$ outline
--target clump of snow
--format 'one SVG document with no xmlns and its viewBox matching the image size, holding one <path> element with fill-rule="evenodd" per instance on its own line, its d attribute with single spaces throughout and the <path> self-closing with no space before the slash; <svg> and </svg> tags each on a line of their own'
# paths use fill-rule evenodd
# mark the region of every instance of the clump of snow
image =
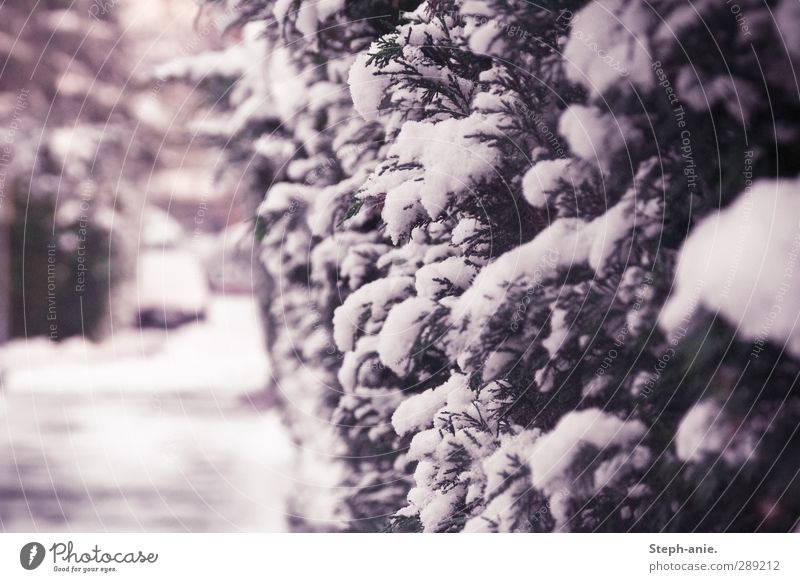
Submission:
<svg viewBox="0 0 800 582">
<path fill-rule="evenodd" d="M 495 135 L 499 130 L 487 116 L 477 113 L 462 119 L 450 119 L 436 123 L 407 121 L 386 155 L 390 165 L 380 167 L 372 174 L 359 195 L 363 199 L 386 195 L 382 217 L 392 238 L 396 242 L 406 233 L 420 215 L 436 220 L 450 206 L 452 198 L 470 189 L 473 181 L 494 174 L 499 151 L 488 141 L 477 136 L 482 135 Z"/>
<path fill-rule="evenodd" d="M 393 306 L 390 311 L 379 334 L 378 353 L 382 362 L 399 375 L 403 375 L 406 371 L 411 353 L 425 323 L 429 316 L 437 307 L 436 303 L 424 297 L 412 297 Z"/>
<path fill-rule="evenodd" d="M 375 75 L 368 62 L 370 58 L 368 54 L 377 51 L 379 47 L 373 43 L 369 51 L 361 52 L 351 67 L 349 73 L 348 81 L 354 108 L 359 115 L 366 120 L 376 120 L 390 82 L 388 75 Z"/>
<path fill-rule="evenodd" d="M 495 312 L 506 296 L 508 284 L 516 280 L 526 278 L 531 286 L 537 286 L 559 266 L 584 262 L 588 259 L 592 240 L 585 236 L 585 222 L 575 219 L 561 219 L 556 221 L 531 241 L 504 254 L 493 263 L 481 270 L 471 286 L 459 299 L 453 313 L 455 319 L 469 320 L 481 329 L 487 318 Z"/>
<path fill-rule="evenodd" d="M 267 64 L 268 72 L 263 77 L 269 79 L 269 89 L 274 106 L 283 121 L 288 122 L 308 104 L 308 96 L 307 83 L 305 78 L 306 72 L 299 72 L 292 58 L 290 50 L 284 46 L 273 51 Z M 263 98 L 254 105 L 264 108 Z"/>
<path fill-rule="evenodd" d="M 428 532 L 436 531 L 444 521 L 450 517 L 454 512 L 459 501 L 463 487 L 457 487 L 448 491 L 439 491 L 430 498 L 422 507 L 419 513 L 419 517 L 425 531 Z"/>
<path fill-rule="evenodd" d="M 431 426 L 435 413 L 447 404 L 449 394 L 454 391 L 461 392 L 467 385 L 467 376 L 460 374 L 453 374 L 447 382 L 435 388 L 429 389 L 419 394 L 414 395 L 408 398 L 399 405 L 392 417 L 392 424 L 396 431 L 401 436 L 415 430 L 419 430 Z"/>
<path fill-rule="evenodd" d="M 467 288 L 477 273 L 477 269 L 462 257 L 449 257 L 442 261 L 429 264 L 422 267 L 416 272 L 416 286 L 417 292 L 421 297 L 435 298 L 442 294 L 452 294 Z"/>
<path fill-rule="evenodd" d="M 655 85 L 650 62 L 651 49 L 649 41 L 652 26 L 656 21 L 651 8 L 639 3 L 626 0 L 609 0 L 602 3 L 591 3 L 572 18 L 569 39 L 564 50 L 567 77 L 571 80 L 584 86 L 595 96 L 600 97 L 611 88 L 627 88 L 631 82 L 642 90 L 648 90 Z"/>
<path fill-rule="evenodd" d="M 660 316 L 660 325 L 667 330 L 675 330 L 687 322 L 698 303 L 713 312 L 718 312 L 731 324 L 737 326 L 739 335 L 755 341 L 758 346 L 769 339 L 800 357 L 800 327 L 796 324 L 800 311 L 800 277 L 798 262 L 800 252 L 800 179 L 760 180 L 727 208 L 703 220 L 694 230 L 682 247 L 676 274 L 676 289 Z"/>
<path fill-rule="evenodd" d="M 509 474 L 515 472 L 510 465 L 511 456 L 523 456 L 532 449 L 535 443 L 541 435 L 541 429 L 524 430 L 518 435 L 504 437 L 502 444 L 495 452 L 483 460 L 482 466 L 486 477 L 486 487 L 488 492 L 500 490 L 506 482 Z"/>
<path fill-rule="evenodd" d="M 411 441 L 407 455 L 408 461 L 421 460 L 426 456 L 433 454 L 437 447 L 442 442 L 442 434 L 439 429 L 434 428 L 422 431 L 416 434 Z"/>
<path fill-rule="evenodd" d="M 452 232 L 451 239 L 452 244 L 458 246 L 462 245 L 469 239 L 478 233 L 480 224 L 478 220 L 474 218 L 466 218 L 460 220 Z"/>
<path fill-rule="evenodd" d="M 290 212 L 296 203 L 304 203 L 311 199 L 313 195 L 317 190 L 307 186 L 285 182 L 274 184 L 269 190 L 265 198 L 258 207 L 257 214 L 262 217 L 267 217 L 269 214 Z"/>
<path fill-rule="evenodd" d="M 602 451 L 612 448 L 633 448 L 646 432 L 646 427 L 639 421 L 625 421 L 597 409 L 587 409 L 569 413 L 563 417 L 552 431 L 542 436 L 533 444 L 528 461 L 531 469 L 533 485 L 551 498 L 551 512 L 558 523 L 563 523 L 567 518 L 567 497 L 554 497 L 562 488 L 571 484 L 572 477 L 570 473 L 576 456 L 589 446 Z"/>
<path fill-rule="evenodd" d="M 396 244 L 419 222 L 425 218 L 426 214 L 420 203 L 421 180 L 410 180 L 395 187 L 387 193 L 382 212 L 382 217 L 386 225 L 386 230 L 392 241 Z"/>
<path fill-rule="evenodd" d="M 483 480 L 476 479 L 476 483 L 471 486 L 473 497 L 478 495 L 490 500 L 482 512 L 468 520 L 464 528 L 463 532 L 514 532 L 518 526 L 517 506 L 520 497 L 530 492 L 531 483 L 529 477 L 519 470 L 516 460 L 524 458 L 541 434 L 539 429 L 521 431 L 515 435 L 504 435 L 500 437 L 500 446 L 484 457 L 481 465 Z M 467 503 L 471 501 L 468 494 Z"/>
<path fill-rule="evenodd" d="M 621 151 L 634 149 L 641 139 L 641 131 L 623 117 L 616 117 L 611 114 L 604 113 L 598 108 L 579 105 L 571 105 L 561 116 L 559 122 L 559 131 L 565 138 L 572 152 L 581 158 L 590 162 L 596 162 L 604 172 L 609 170 L 612 159 Z"/>
<path fill-rule="evenodd" d="M 678 427 L 675 438 L 675 447 L 678 458 L 687 462 L 698 462 L 705 458 L 718 456 L 724 461 L 732 466 L 740 466 L 751 458 L 755 453 L 756 447 L 764 432 L 768 428 L 769 416 L 763 417 L 753 415 L 741 421 L 737 420 L 726 413 L 722 405 L 717 399 L 709 398 L 694 405 L 685 415 Z"/>
<path fill-rule="evenodd" d="M 307 37 L 311 37 L 315 36 L 317 32 L 318 24 L 327 20 L 330 16 L 343 9 L 346 0 L 314 0 L 301 2 L 297 12 L 295 25 L 300 32 Z M 285 18 L 286 14 L 290 7 L 294 4 L 294 0 L 281 0 L 273 9 L 275 15 L 278 20 Z"/>
<path fill-rule="evenodd" d="M 632 236 L 632 231 L 636 217 L 634 212 L 635 198 L 635 190 L 632 189 L 613 207 L 590 223 L 590 229 L 594 238 L 588 259 L 589 265 L 598 272 L 602 270 L 603 266 L 614 256 L 621 252 L 623 257 L 629 254 L 627 249 L 621 249 L 617 246 L 624 242 L 624 238 Z M 632 239 L 628 241 L 628 247 L 632 243 Z"/>
<path fill-rule="evenodd" d="M 566 322 L 567 312 L 559 308 L 555 308 L 552 312 L 550 321 L 551 331 L 549 336 L 545 339 L 541 341 L 541 345 L 547 350 L 552 359 L 554 357 L 567 337 L 569 330 L 569 322 Z"/>
<path fill-rule="evenodd" d="M 559 477 L 571 465 L 574 458 L 580 451 L 581 445 L 587 444 L 601 450 L 616 445 L 626 445 L 641 438 L 647 432 L 644 424 L 637 420 L 628 422 L 597 409 L 587 409 L 566 414 L 551 432 L 544 435 L 534 444 L 529 461 L 533 475 L 533 484 L 544 489 L 550 481 Z"/>
<path fill-rule="evenodd" d="M 675 438 L 676 455 L 683 461 L 697 461 L 707 454 L 717 454 L 723 450 L 727 440 L 724 435 L 715 424 L 720 418 L 721 410 L 716 401 L 709 399 L 694 405 L 680 422 Z"/>
<path fill-rule="evenodd" d="M 533 206 L 539 207 L 543 207 L 547 204 L 546 194 L 556 189 L 560 180 L 565 179 L 567 167 L 569 166 L 569 160 L 565 159 L 556 159 L 554 160 L 543 160 L 537 163 L 526 173 L 523 179 L 523 193 L 527 201 Z"/>
<path fill-rule="evenodd" d="M 350 295 L 341 306 L 335 310 L 333 320 L 334 340 L 338 348 L 343 351 L 349 351 L 353 349 L 357 332 L 369 333 L 376 330 L 375 324 L 382 323 L 392 305 L 406 297 L 413 285 L 413 277 L 402 276 L 380 279 L 366 284 Z"/>
</svg>

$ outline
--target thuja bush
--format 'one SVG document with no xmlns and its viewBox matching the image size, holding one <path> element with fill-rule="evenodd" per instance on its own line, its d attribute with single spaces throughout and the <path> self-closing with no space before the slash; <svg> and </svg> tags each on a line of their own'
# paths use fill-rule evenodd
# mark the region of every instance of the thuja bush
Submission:
<svg viewBox="0 0 800 582">
<path fill-rule="evenodd" d="M 293 511 L 298 529 L 418 531 L 582 531 L 791 530 L 800 516 L 797 377 L 800 337 L 797 332 L 800 183 L 797 178 L 799 10 L 792 0 L 740 3 L 607 0 L 601 2 L 281 0 L 214 4 L 233 41 L 224 52 L 175 61 L 160 74 L 223 87 L 215 117 L 201 128 L 224 142 L 244 190 L 262 199 L 249 241 L 264 270 L 262 294 L 275 389 L 302 456 Z"/>
</svg>

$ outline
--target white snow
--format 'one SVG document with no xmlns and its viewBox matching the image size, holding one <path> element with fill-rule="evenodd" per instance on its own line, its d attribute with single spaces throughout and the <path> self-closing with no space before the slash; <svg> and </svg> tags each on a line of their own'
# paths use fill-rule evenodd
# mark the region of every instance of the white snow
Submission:
<svg viewBox="0 0 800 582">
<path fill-rule="evenodd" d="M 333 319 L 334 335 L 334 340 L 338 348 L 343 351 L 349 351 L 353 349 L 357 332 L 368 333 L 376 331 L 376 323 L 382 323 L 392 305 L 407 296 L 407 292 L 413 287 L 413 277 L 403 276 L 380 279 L 366 284 L 349 296 L 342 305 L 335 310 Z"/>
<path fill-rule="evenodd" d="M 305 202 L 309 201 L 318 190 L 301 184 L 295 184 L 286 182 L 282 182 L 273 185 L 269 190 L 257 210 L 258 215 L 264 217 L 272 213 L 279 213 L 290 211 L 294 201 Z"/>
<path fill-rule="evenodd" d="M 641 131 L 623 117 L 605 113 L 598 108 L 579 105 L 571 105 L 561 116 L 559 122 L 559 131 L 565 138 L 572 152 L 584 160 L 598 164 L 601 170 L 608 171 L 612 160 L 617 154 L 624 150 L 633 150 L 641 139 Z"/>
<path fill-rule="evenodd" d="M 187 250 L 166 248 L 145 250 L 139 256 L 137 271 L 137 301 L 139 313 L 150 312 L 163 315 L 168 321 L 171 315 L 195 315 L 204 313 L 208 302 L 209 294 L 209 286 L 205 271 L 199 258 Z"/>
<path fill-rule="evenodd" d="M 418 433 L 414 436 L 410 444 L 407 456 L 408 460 L 422 460 L 425 456 L 433 454 L 437 447 L 442 442 L 442 434 L 438 429 L 432 428 Z"/>
<path fill-rule="evenodd" d="M 560 420 L 554 429 L 537 440 L 532 449 L 529 461 L 532 471 L 534 485 L 544 489 L 554 480 L 559 479 L 570 466 L 574 457 L 580 452 L 581 445 L 590 445 L 600 450 L 617 445 L 626 445 L 639 439 L 647 432 L 645 427 L 639 420 L 627 422 L 597 409 L 587 409 L 569 413 Z"/>
<path fill-rule="evenodd" d="M 463 390 L 467 383 L 467 377 L 461 374 L 454 374 L 448 381 L 438 387 L 429 389 L 419 394 L 412 395 L 401 403 L 392 416 L 392 424 L 398 434 L 402 436 L 412 431 L 430 427 L 433 421 L 434 414 L 446 405 L 450 392 Z"/>
<path fill-rule="evenodd" d="M 616 205 L 590 223 L 589 227 L 594 238 L 588 258 L 589 265 L 598 272 L 602 270 L 607 261 L 615 256 L 624 257 L 628 255 L 632 239 L 627 240 L 627 247 L 623 241 L 627 237 L 632 236 L 632 231 L 636 217 L 634 210 L 635 198 L 635 190 L 632 189 L 626 193 Z"/>
<path fill-rule="evenodd" d="M 273 15 L 278 22 L 284 22 L 292 6 L 295 2 L 295 0 L 276 0 L 274 4 L 272 9 Z"/>
<path fill-rule="evenodd" d="M 450 257 L 441 261 L 426 265 L 417 270 L 415 277 L 415 284 L 417 292 L 421 297 L 435 298 L 441 293 L 451 294 L 455 291 L 459 291 L 467 288 L 477 273 L 477 269 L 462 257 Z"/>
<path fill-rule="evenodd" d="M 504 254 L 493 263 L 481 270 L 471 286 L 459 299 L 453 311 L 455 320 L 467 319 L 479 328 L 483 327 L 483 322 L 495 312 L 505 297 L 507 285 L 516 280 L 526 278 L 531 286 L 537 285 L 558 266 L 587 261 L 592 241 L 587 237 L 583 236 L 585 223 L 575 219 L 559 219 L 531 241 Z"/>
<path fill-rule="evenodd" d="M 551 512 L 556 519 L 557 525 L 563 523 L 566 518 L 568 496 L 557 495 L 562 488 L 571 486 L 573 475 L 569 472 L 576 469 L 573 465 L 576 456 L 588 445 L 602 451 L 613 447 L 625 449 L 636 447 L 636 442 L 646 433 L 646 427 L 639 421 L 625 421 L 596 409 L 587 409 L 569 413 L 562 417 L 554 429 L 541 437 L 534 443 L 528 459 L 531 468 L 533 485 L 550 497 Z"/>
<path fill-rule="evenodd" d="M 724 434 L 715 423 L 719 422 L 721 410 L 716 401 L 708 399 L 693 406 L 681 421 L 675 436 L 675 444 L 677 456 L 684 461 L 697 461 L 707 454 L 719 454 L 724 448 L 727 440 Z"/>
<path fill-rule="evenodd" d="M 269 94 L 280 117 L 285 122 L 292 122 L 295 115 L 302 110 L 308 104 L 309 94 L 305 73 L 299 72 L 292 58 L 290 50 L 285 47 L 279 47 L 272 52 L 266 65 L 267 69 L 266 74 L 262 72 L 261 76 L 269 82 Z M 266 104 L 263 97 L 259 96 L 259 100 L 255 104 L 263 109 Z"/>
<path fill-rule="evenodd" d="M 426 214 L 420 203 L 420 196 L 421 182 L 417 180 L 408 180 L 387 192 L 382 212 L 382 217 L 385 224 L 387 233 L 395 244 L 399 243 L 404 235 L 408 233 L 416 223 L 425 218 Z"/>
<path fill-rule="evenodd" d="M 10 392 L 49 392 L 62 393 L 111 392 L 123 393 L 127 391 L 151 393 L 208 390 L 212 392 L 243 393 L 262 389 L 268 377 L 269 365 L 264 350 L 264 341 L 255 300 L 246 296 L 215 296 L 210 302 L 207 320 L 172 330 L 120 330 L 103 342 L 96 344 L 82 338 L 73 338 L 55 345 L 45 338 L 19 340 L 6 345 L 0 351 L 0 368 L 3 372 L 3 387 Z"/>
<path fill-rule="evenodd" d="M 437 307 L 436 303 L 424 297 L 411 297 L 392 307 L 380 332 L 378 344 L 378 353 L 382 362 L 400 376 L 405 375 L 408 365 L 408 360 L 426 321 L 430 315 Z"/>
<path fill-rule="evenodd" d="M 378 46 L 374 43 L 368 51 L 360 53 L 351 67 L 349 73 L 348 81 L 354 108 L 359 115 L 366 120 L 376 120 L 390 82 L 389 77 L 385 75 L 374 75 L 372 69 L 367 63 L 370 53 L 378 50 Z"/>
<path fill-rule="evenodd" d="M 477 219 L 473 218 L 468 218 L 460 220 L 452 232 L 451 241 L 453 245 L 459 246 L 463 244 L 471 237 L 478 233 L 479 227 L 479 223 Z"/>
<path fill-rule="evenodd" d="M 660 316 L 660 325 L 667 330 L 674 330 L 686 324 L 698 303 L 713 312 L 717 312 L 738 329 L 739 336 L 761 343 L 769 339 L 796 355 L 800 355 L 800 328 L 797 321 L 800 314 L 800 268 L 800 179 L 787 179 L 779 181 L 760 180 L 727 208 L 703 220 L 693 231 L 682 248 L 676 274 L 676 288 Z"/>
<path fill-rule="evenodd" d="M 560 180 L 568 180 L 567 169 L 569 165 L 569 160 L 563 159 L 557 159 L 553 160 L 542 160 L 535 164 L 525 175 L 523 179 L 523 194 L 530 205 L 537 207 L 544 207 L 547 203 L 546 194 L 556 190 Z"/>
<path fill-rule="evenodd" d="M 555 356 L 568 335 L 569 329 L 569 322 L 566 322 L 567 312 L 560 308 L 556 308 L 552 310 L 550 321 L 551 331 L 548 337 L 541 341 L 541 345 L 547 350 L 551 358 Z"/>
<path fill-rule="evenodd" d="M 436 531 L 445 520 L 451 516 L 459 499 L 460 487 L 454 489 L 446 492 L 439 492 L 430 499 L 421 509 L 419 515 L 424 531 L 429 532 Z"/>
<path fill-rule="evenodd" d="M 495 135 L 499 131 L 490 116 L 477 113 L 462 119 L 450 119 L 434 123 L 410 121 L 404 123 L 388 152 L 389 167 L 380 167 L 372 174 L 359 195 L 362 199 L 386 195 L 382 216 L 394 241 L 398 240 L 424 211 L 430 219 L 437 220 L 458 196 L 470 189 L 473 181 L 489 176 L 495 172 L 498 150 L 476 135 L 483 134 Z M 393 167 L 400 166 L 402 171 Z"/>
<path fill-rule="evenodd" d="M 756 448 L 763 435 L 769 427 L 769 416 L 752 415 L 744 419 L 726 412 L 718 399 L 710 398 L 696 404 L 686 413 L 677 430 L 675 438 L 676 453 L 679 459 L 688 462 L 697 462 L 707 457 L 715 457 L 732 466 L 738 467 L 745 463 L 755 454 Z"/>
<path fill-rule="evenodd" d="M 649 57 L 651 50 L 649 41 L 656 18 L 651 9 L 641 3 L 624 0 L 607 0 L 602 3 L 590 3 L 573 18 L 569 39 L 564 50 L 564 58 L 567 64 L 566 72 L 569 79 L 584 86 L 596 97 L 602 98 L 604 93 L 612 88 L 630 91 L 629 83 L 635 84 L 640 90 L 648 90 L 655 85 Z"/>
</svg>

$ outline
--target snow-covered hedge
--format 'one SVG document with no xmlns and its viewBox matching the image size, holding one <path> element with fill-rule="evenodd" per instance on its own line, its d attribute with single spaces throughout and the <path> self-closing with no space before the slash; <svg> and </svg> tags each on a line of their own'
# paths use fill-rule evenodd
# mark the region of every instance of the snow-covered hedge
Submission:
<svg viewBox="0 0 800 582">
<path fill-rule="evenodd" d="M 204 121 L 203 130 L 228 141 L 241 183 L 264 199 L 254 223 L 253 247 L 268 273 L 263 287 L 276 389 L 303 456 L 296 497 L 297 528 L 404 531 L 788 530 L 800 515 L 797 373 L 797 260 L 798 136 L 797 32 L 800 18 L 795 1 L 737 3 L 668 1 L 528 2 L 521 0 L 291 0 L 243 2 L 228 1 L 219 18 L 240 32 L 227 52 L 173 64 L 164 74 L 200 81 L 228 79 L 217 119 Z"/>
</svg>

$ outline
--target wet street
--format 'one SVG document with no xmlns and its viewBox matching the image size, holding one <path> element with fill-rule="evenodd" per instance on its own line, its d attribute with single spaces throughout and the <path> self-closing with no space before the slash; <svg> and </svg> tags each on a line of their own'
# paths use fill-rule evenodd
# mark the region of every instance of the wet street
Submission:
<svg viewBox="0 0 800 582">
<path fill-rule="evenodd" d="M 264 363 L 257 361 L 259 347 L 244 349 L 256 339 L 251 305 L 227 302 L 217 304 L 208 321 L 175 333 L 165 340 L 148 338 L 146 355 L 95 348 L 83 363 L 77 347 L 62 346 L 48 358 L 46 345 L 16 350 L 11 359 L 30 357 L 29 365 L 8 366 L 9 352 L 5 353 L 6 370 L 0 401 L 0 531 L 285 531 L 284 496 L 290 485 L 291 445 L 275 413 L 252 406 L 243 395 L 264 379 Z M 227 358 L 217 357 L 226 349 L 231 351 Z M 126 343 L 141 345 L 139 337 Z M 106 360 L 96 353 L 102 349 Z"/>
</svg>

